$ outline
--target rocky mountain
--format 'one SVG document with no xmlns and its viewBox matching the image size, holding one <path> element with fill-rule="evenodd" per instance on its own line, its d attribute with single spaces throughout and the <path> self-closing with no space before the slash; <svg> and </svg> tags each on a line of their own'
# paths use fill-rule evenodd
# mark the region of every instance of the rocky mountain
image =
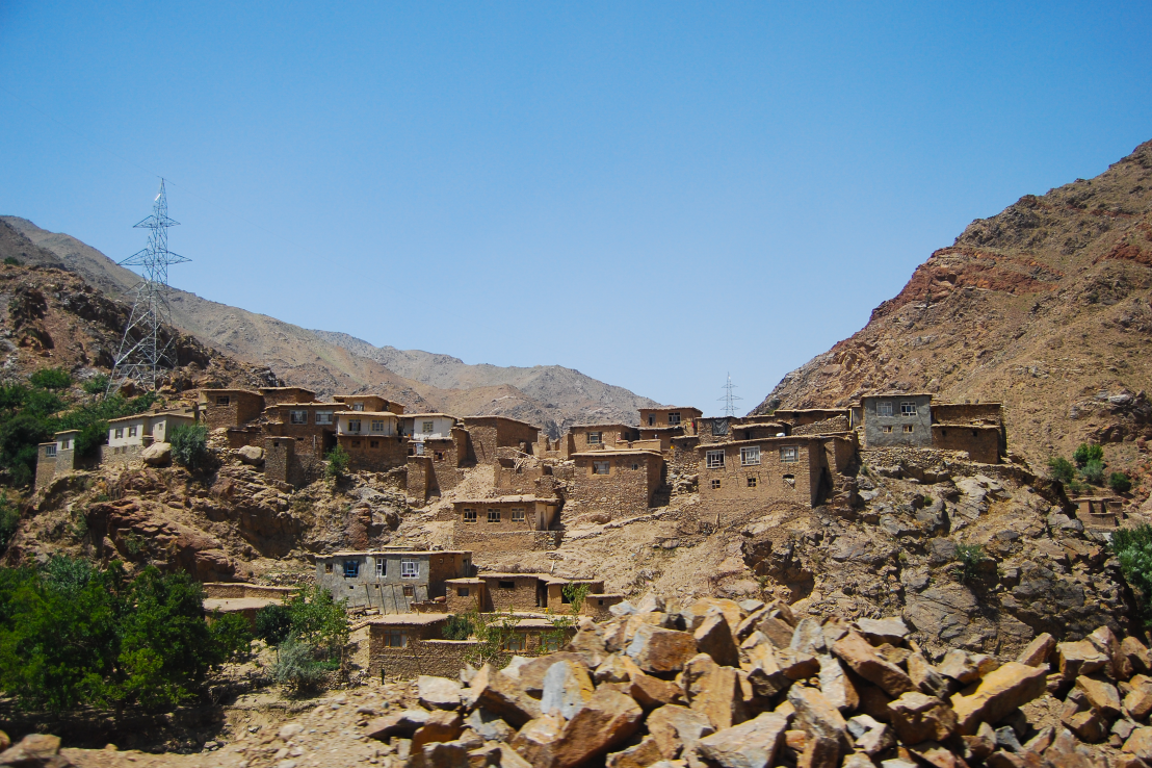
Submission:
<svg viewBox="0 0 1152 768">
<path fill-rule="evenodd" d="M 946 400 L 1004 403 L 1010 449 L 1039 465 L 1055 454 L 1067 455 L 1080 441 L 1104 442 L 1109 463 L 1140 471 L 1146 457 L 1144 441 L 1152 432 L 1152 405 L 1145 394 L 1152 386 L 1152 179 L 1152 142 L 1148 142 L 1092 180 L 1080 179 L 1040 196 L 1026 195 L 998 215 L 972 222 L 950 247 L 940 249 L 921 265 L 898 295 L 876 307 L 866 327 L 786 376 L 752 413 L 763 413 L 777 407 L 842 406 L 871 391 L 929 391 Z"/>
<path fill-rule="evenodd" d="M 241 360 L 268 366 L 275 375 L 290 384 L 308 387 L 325 396 L 340 393 L 376 392 L 408 405 L 410 410 L 440 410 L 459 415 L 504 415 L 541 425 L 554 436 L 570 423 L 623 420 L 637 424 L 637 409 L 655 402 L 560 366 L 517 368 L 466 364 L 456 358 L 419 351 L 403 351 L 388 347 L 375 347 L 348 334 L 312 331 L 260 314 L 207 300 L 192 293 L 174 289 L 171 295 L 172 322 L 207 345 Z M 139 280 L 136 274 L 120 266 L 99 251 L 69 235 L 45 231 L 24 218 L 0 216 L 0 237 L 15 243 L 25 238 L 27 243 L 10 248 L 24 263 L 61 267 L 75 272 L 106 294 L 120 297 Z"/>
</svg>

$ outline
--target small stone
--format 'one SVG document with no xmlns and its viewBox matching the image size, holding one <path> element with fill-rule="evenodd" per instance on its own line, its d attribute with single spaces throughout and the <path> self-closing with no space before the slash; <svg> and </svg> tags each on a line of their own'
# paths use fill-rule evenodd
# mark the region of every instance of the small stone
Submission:
<svg viewBox="0 0 1152 768">
<path fill-rule="evenodd" d="M 856 620 L 856 625 L 860 632 L 870 641 L 878 645 L 886 642 L 895 646 L 903 642 L 907 637 L 909 633 L 908 627 L 901 618 L 869 619 L 865 618 Z"/>
<path fill-rule="evenodd" d="M 995 751 L 997 744 L 997 737 L 995 731 L 989 723 L 981 723 L 975 734 L 963 736 L 963 741 L 975 759 L 981 760 L 986 758 Z"/>
<path fill-rule="evenodd" d="M 1017 662 L 1034 667 L 1046 667 L 1056 645 L 1054 638 L 1049 633 L 1042 633 L 1032 640 L 1017 658 Z"/>
<path fill-rule="evenodd" d="M 1056 649 L 1059 670 L 1065 679 L 1070 681 L 1081 675 L 1088 675 L 1101 669 L 1109 662 L 1109 658 L 1104 654 L 1091 642 L 1087 640 L 1058 643 Z"/>
<path fill-rule="evenodd" d="M 438 710 L 429 714 L 424 724 L 415 731 L 412 740 L 412 749 L 421 750 L 425 744 L 436 742 L 447 742 L 456 740 L 463 731 L 463 720 L 459 713 L 452 711 Z"/>
<path fill-rule="evenodd" d="M 679 705 L 667 705 L 656 709 L 647 718 L 646 725 L 650 734 L 656 741 L 665 759 L 672 760 L 680 756 L 681 749 L 691 750 L 700 739 L 715 732 L 714 728 L 703 714 Z"/>
<path fill-rule="evenodd" d="M 1113 718 L 1119 715 L 1121 710 L 1121 703 L 1117 690 L 1113 685 L 1084 676 L 1080 676 L 1076 680 L 1075 686 L 1084 693 L 1090 705 L 1108 718 Z"/>
<path fill-rule="evenodd" d="M 278 732 L 278 738 L 284 741 L 288 741 L 303 731 L 304 729 L 303 725 L 296 723 L 290 723 L 281 727 Z"/>
<path fill-rule="evenodd" d="M 620 752 L 609 754 L 606 761 L 606 768 L 646 768 L 662 760 L 663 756 L 654 739 L 649 735 L 638 744 Z"/>
</svg>

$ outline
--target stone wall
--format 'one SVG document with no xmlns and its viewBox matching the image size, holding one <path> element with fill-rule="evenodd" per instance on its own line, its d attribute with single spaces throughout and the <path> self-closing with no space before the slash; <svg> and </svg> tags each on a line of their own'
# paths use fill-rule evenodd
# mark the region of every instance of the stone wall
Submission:
<svg viewBox="0 0 1152 768">
<path fill-rule="evenodd" d="M 244 390 L 200 390 L 199 399 L 201 420 L 211 429 L 234 427 L 240 427 L 260 417 L 265 405 L 264 397 L 258 393 Z M 219 404 L 219 398 L 228 398 L 228 403 L 224 405 Z"/>
<path fill-rule="evenodd" d="M 286 483 L 298 488 L 308 485 L 323 475 L 324 466 L 322 461 L 311 455 L 300 456 L 296 452 L 298 441 L 290 438 L 274 437 L 266 437 L 264 441 L 265 460 L 264 467 L 265 477 L 272 481 Z"/>
<path fill-rule="evenodd" d="M 519 611 L 534 611 L 546 604 L 546 594 L 542 594 L 543 588 L 536 574 L 502 574 L 494 576 L 479 574 L 485 584 L 486 611 L 504 612 Z"/>
<path fill-rule="evenodd" d="M 649 507 L 654 493 L 664 480 L 664 461 L 660 455 L 647 453 L 627 454 L 605 451 L 576 456 L 564 513 L 604 512 L 616 517 L 643 514 Z M 609 475 L 593 474 L 594 462 L 609 462 Z"/>
<path fill-rule="evenodd" d="M 939 450 L 966 452 L 971 461 L 990 464 L 999 463 L 1000 455 L 1001 433 L 999 427 L 983 425 L 943 424 L 934 424 L 932 428 L 933 443 L 932 447 Z"/>
<path fill-rule="evenodd" d="M 337 436 L 337 442 L 348 454 L 350 458 L 349 467 L 354 470 L 373 471 L 380 472 L 406 465 L 408 448 L 406 439 L 400 436 L 355 437 L 347 435 Z"/>
<path fill-rule="evenodd" d="M 865 439 L 865 443 L 869 448 L 892 447 L 902 446 L 928 448 L 932 446 L 932 431 L 931 395 L 922 394 L 909 394 L 878 397 L 867 397 L 862 399 Z M 902 415 L 902 406 L 905 402 L 914 404 L 916 413 L 910 416 Z M 891 404 L 892 416 L 880 415 L 879 408 L 885 404 Z"/>
<path fill-rule="evenodd" d="M 1002 405 L 998 403 L 932 403 L 933 422 L 938 423 L 956 423 L 989 422 L 997 424 L 1001 422 Z"/>
<path fill-rule="evenodd" d="M 55 455 L 49 456 L 47 450 L 50 445 L 54 451 L 56 447 L 56 441 L 43 443 L 38 446 L 38 452 L 36 469 L 35 486 L 37 490 L 48 485 L 55 477 L 57 459 Z"/>
<path fill-rule="evenodd" d="M 774 502 L 784 501 L 811 507 L 819 497 L 826 468 L 826 459 L 822 442 L 812 438 L 789 440 L 785 438 L 770 438 L 756 444 L 708 444 L 700 448 L 699 491 L 702 510 L 709 513 L 720 513 L 722 517 L 730 511 L 745 511 Z M 760 447 L 759 464 L 746 466 L 741 463 L 741 448 Z M 707 467 L 707 452 L 724 450 L 724 465 L 720 467 Z M 796 461 L 785 461 L 784 449 L 795 448 Z M 832 485 L 829 472 L 825 484 Z"/>
<path fill-rule="evenodd" d="M 145 446 L 138 444 L 118 446 L 101 445 L 99 448 L 100 461 L 101 465 L 124 465 L 132 463 L 139 460 Z"/>
<path fill-rule="evenodd" d="M 497 458 L 497 448 L 504 446 L 519 448 L 523 442 L 525 452 L 530 452 L 538 439 L 539 429 L 523 422 L 501 417 L 489 417 L 481 416 L 464 418 L 463 423 L 470 437 L 472 454 L 477 463 L 494 463 Z"/>
<path fill-rule="evenodd" d="M 240 598 L 253 598 L 287 600 L 295 593 L 296 589 L 291 587 L 277 587 L 238 582 L 209 582 L 202 584 L 206 598 L 215 599 Z"/>
<path fill-rule="evenodd" d="M 801 425 L 792 427 L 791 434 L 796 435 L 817 435 L 847 432 L 850 428 L 848 416 L 843 414 L 829 419 L 806 423 Z"/>
<path fill-rule="evenodd" d="M 429 498 L 440 495 L 440 490 L 436 482 L 436 476 L 430 456 L 409 456 L 407 460 L 406 493 L 418 506 L 423 506 Z"/>
</svg>

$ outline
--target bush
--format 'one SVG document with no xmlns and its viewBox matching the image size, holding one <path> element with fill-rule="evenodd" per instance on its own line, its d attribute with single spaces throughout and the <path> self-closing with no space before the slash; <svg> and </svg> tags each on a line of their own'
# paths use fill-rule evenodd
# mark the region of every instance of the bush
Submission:
<svg viewBox="0 0 1152 768">
<path fill-rule="evenodd" d="M 291 639 L 278 646 L 277 659 L 270 670 L 272 678 L 276 683 L 288 686 L 298 692 L 313 688 L 320 684 L 327 675 L 327 669 L 316 660 L 313 649 L 306 643 Z"/>
<path fill-rule="evenodd" d="M 171 446 L 173 461 L 193 471 L 207 467 L 211 459 L 211 454 L 207 445 L 208 430 L 205 424 L 181 425 L 172 430 L 169 439 Z"/>
<path fill-rule="evenodd" d="M 573 615 L 579 614 L 584 601 L 590 590 L 590 585 L 586 583 L 570 583 L 562 586 L 562 594 L 565 599 L 570 605 L 570 610 Z"/>
<path fill-rule="evenodd" d="M 957 544 L 956 551 L 956 560 L 961 563 L 962 567 L 961 572 L 961 581 L 965 583 L 976 576 L 978 572 L 980 564 L 987 559 L 984 553 L 982 546 L 978 545 Z"/>
<path fill-rule="evenodd" d="M 1130 478 L 1126 473 L 1120 472 L 1112 472 L 1109 478 L 1109 485 L 1114 492 L 1119 493 L 1126 493 L 1131 489 L 1132 485 Z"/>
<path fill-rule="evenodd" d="M 338 479 L 344 477 L 347 472 L 350 460 L 350 456 L 341 446 L 337 446 L 329 452 L 326 456 L 328 463 L 325 469 L 326 476 L 333 479 Z"/>
<path fill-rule="evenodd" d="M 1073 455 L 1073 459 L 1078 467 L 1084 467 L 1089 463 L 1093 461 L 1103 462 L 1104 456 L 1102 447 L 1099 445 L 1091 445 L 1083 443 L 1078 446 Z"/>
<path fill-rule="evenodd" d="M 258 611 L 255 618 L 255 636 L 263 640 L 270 646 L 277 646 L 284 642 L 291 634 L 292 621 L 289 609 L 283 605 L 277 604 L 271 604 Z"/>
<path fill-rule="evenodd" d="M 1145 627 L 1152 627 L 1152 562 L 1152 526 L 1144 523 L 1132 528 L 1119 529 L 1111 535 L 1110 547 L 1118 559 L 1123 577 L 1133 591 L 1137 598 Z"/>
<path fill-rule="evenodd" d="M 22 266 L 22 262 L 19 261 L 16 257 L 12 256 L 5 257 L 3 262 L 5 265 L 18 266 Z"/>
<path fill-rule="evenodd" d="M 1049 475 L 1052 480 L 1058 481 L 1066 484 L 1072 482 L 1075 478 L 1075 468 L 1072 463 L 1062 457 L 1051 457 L 1048 463 L 1049 471 Z"/>
<path fill-rule="evenodd" d="M 72 385 L 72 378 L 66 371 L 60 368 L 45 368 L 34 372 L 29 378 L 30 383 L 35 387 L 42 389 L 55 390 L 66 389 Z"/>
<path fill-rule="evenodd" d="M 444 628 L 443 633 L 444 638 L 450 640 L 466 640 L 474 633 L 474 624 L 470 616 L 459 614 L 454 614 L 449 616 Z"/>
<path fill-rule="evenodd" d="M 81 386 L 84 392 L 91 395 L 97 395 L 105 393 L 108 387 L 110 379 L 108 375 L 104 374 L 99 374 L 84 381 Z"/>
<path fill-rule="evenodd" d="M 310 646 L 319 659 L 341 658 L 349 637 L 348 619 L 344 601 L 336 602 L 328 590 L 318 585 L 300 586 L 286 607 L 291 621 L 290 637 Z"/>
<path fill-rule="evenodd" d="M 20 517 L 19 512 L 9 500 L 6 495 L 0 494 L 0 552 L 4 551 L 16 533 L 19 523 Z"/>
<path fill-rule="evenodd" d="M 1081 474 L 1088 483 L 1099 486 L 1103 484 L 1104 480 L 1104 465 L 1102 461 L 1093 459 L 1088 461 L 1081 471 Z"/>
</svg>

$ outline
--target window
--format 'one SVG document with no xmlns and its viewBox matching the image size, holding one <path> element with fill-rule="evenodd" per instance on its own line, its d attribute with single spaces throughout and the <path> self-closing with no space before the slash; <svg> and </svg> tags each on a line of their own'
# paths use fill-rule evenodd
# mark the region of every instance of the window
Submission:
<svg viewBox="0 0 1152 768">
<path fill-rule="evenodd" d="M 903 433 L 909 434 L 914 432 L 914 426 L 909 424 L 905 424 L 902 428 Z"/>
<path fill-rule="evenodd" d="M 377 440 L 373 440 L 371 441 L 370 442 L 370 447 L 374 449 L 379 448 L 379 441 Z"/>
<path fill-rule="evenodd" d="M 656 419 L 655 415 L 651 414 L 648 417 L 648 425 L 650 426 L 654 426 L 655 424 Z"/>
<path fill-rule="evenodd" d="M 124 431 L 123 428 L 116 428 L 115 430 L 114 437 L 118 439 L 123 438 Z"/>
<path fill-rule="evenodd" d="M 670 426 L 677 425 L 681 424 L 681 414 L 678 412 L 668 413 L 668 423 Z"/>
<path fill-rule="evenodd" d="M 59 446 L 61 450 L 69 450 L 72 445 L 71 439 L 66 438 L 61 441 Z"/>
<path fill-rule="evenodd" d="M 56 457 L 57 453 L 57 446 L 54 444 L 45 447 L 45 457 L 50 458 Z"/>
<path fill-rule="evenodd" d="M 725 451 L 721 450 L 711 450 L 706 452 L 706 464 L 707 468 L 723 468 L 725 465 Z"/>
<path fill-rule="evenodd" d="M 444 461 L 444 452 L 438 451 L 434 451 L 434 461 Z"/>
<path fill-rule="evenodd" d="M 382 577 L 386 576 L 387 570 L 386 559 L 382 558 L 376 558 L 376 577 Z"/>
<path fill-rule="evenodd" d="M 503 589 L 515 589 L 515 581 L 498 581 L 498 588 Z"/>
<path fill-rule="evenodd" d="M 741 447 L 740 452 L 741 466 L 749 466 L 758 465 L 761 463 L 759 446 L 750 446 L 746 447 Z"/>
<path fill-rule="evenodd" d="M 510 652 L 524 651 L 526 647 L 526 634 L 517 632 L 512 632 L 503 639 L 502 650 Z"/>
<path fill-rule="evenodd" d="M 539 634 L 539 646 L 542 652 L 547 653 L 557 652 L 561 649 L 562 638 L 557 634 Z"/>
<path fill-rule="evenodd" d="M 361 419 L 348 419 L 348 432 L 353 433 L 359 433 L 361 430 Z"/>
<path fill-rule="evenodd" d="M 795 446 L 788 446 L 780 448 L 780 453 L 781 461 L 786 462 L 794 462 L 798 461 L 799 449 Z"/>
<path fill-rule="evenodd" d="M 460 597 L 470 597 L 470 588 L 466 587 L 458 587 L 457 590 L 457 595 Z"/>
<path fill-rule="evenodd" d="M 384 432 L 384 420 L 372 420 L 371 425 L 371 431 L 374 432 L 380 433 Z"/>
<path fill-rule="evenodd" d="M 463 511 L 463 522 L 468 523 L 473 523 L 477 522 L 477 512 L 475 509 L 465 508 Z"/>
<path fill-rule="evenodd" d="M 633 463 L 631 466 L 631 470 L 635 471 L 639 470 L 640 466 L 638 463 Z"/>
<path fill-rule="evenodd" d="M 521 508 L 513 508 L 511 511 L 511 517 L 512 521 L 517 522 L 521 522 L 525 520 L 525 509 Z"/>
<path fill-rule="evenodd" d="M 893 404 L 890 402 L 881 402 L 877 404 L 877 416 L 890 417 L 893 415 Z"/>
<path fill-rule="evenodd" d="M 430 434 L 434 432 L 434 421 L 422 421 L 422 432 Z"/>
<path fill-rule="evenodd" d="M 354 578 L 358 577 L 360 565 L 360 560 L 345 560 L 343 564 L 344 576 L 346 578 Z"/>
<path fill-rule="evenodd" d="M 230 405 L 230 396 L 216 396 L 216 406 L 226 406 Z"/>
<path fill-rule="evenodd" d="M 917 407 L 915 402 L 901 402 L 901 415 L 906 417 L 909 416 L 915 416 L 917 413 Z"/>
<path fill-rule="evenodd" d="M 388 630 L 384 632 L 384 647 L 403 648 L 407 647 L 407 639 L 406 634 L 399 630 Z"/>
<path fill-rule="evenodd" d="M 292 410 L 290 413 L 290 424 L 308 424 L 308 412 L 305 410 Z"/>
<path fill-rule="evenodd" d="M 316 411 L 315 423 L 318 425 L 329 425 L 333 423 L 334 412 L 330 411 Z"/>
<path fill-rule="evenodd" d="M 593 475 L 610 475 L 610 462 L 606 461 L 593 461 Z"/>
<path fill-rule="evenodd" d="M 783 480 L 786 485 L 792 488 L 796 487 L 795 486 L 795 475 L 784 475 Z"/>
<path fill-rule="evenodd" d="M 417 443 L 415 446 L 415 455 L 422 456 L 424 455 L 424 443 Z"/>
<path fill-rule="evenodd" d="M 721 480 L 717 478 L 710 481 L 710 485 L 711 489 L 715 490 L 721 488 Z"/>
<path fill-rule="evenodd" d="M 882 428 L 882 432 L 888 434 L 893 432 L 893 427 L 890 425 L 884 425 Z"/>
<path fill-rule="evenodd" d="M 357 411 L 364 411 L 364 403 L 353 403 L 350 410 Z"/>
<path fill-rule="evenodd" d="M 331 562 L 326 562 L 325 565 L 325 573 L 329 573 L 329 574 L 333 572 L 333 563 Z"/>
<path fill-rule="evenodd" d="M 587 435 L 587 444 L 602 444 L 603 433 L 601 432 L 588 432 Z"/>
<path fill-rule="evenodd" d="M 418 577 L 418 563 L 414 560 L 401 560 L 401 578 L 410 578 L 414 579 Z"/>
<path fill-rule="evenodd" d="M 756 488 L 758 484 L 758 478 L 755 476 L 747 476 L 747 488 Z"/>
<path fill-rule="evenodd" d="M 403 597 L 415 597 L 415 590 L 414 586 L 403 586 Z"/>
<path fill-rule="evenodd" d="M 135 437 L 137 434 L 137 426 L 129 426 L 128 429 L 128 437 Z"/>
<path fill-rule="evenodd" d="M 494 509 L 489 509 L 487 512 L 487 523 L 499 523 L 501 520 L 501 515 L 500 510 Z"/>
</svg>

